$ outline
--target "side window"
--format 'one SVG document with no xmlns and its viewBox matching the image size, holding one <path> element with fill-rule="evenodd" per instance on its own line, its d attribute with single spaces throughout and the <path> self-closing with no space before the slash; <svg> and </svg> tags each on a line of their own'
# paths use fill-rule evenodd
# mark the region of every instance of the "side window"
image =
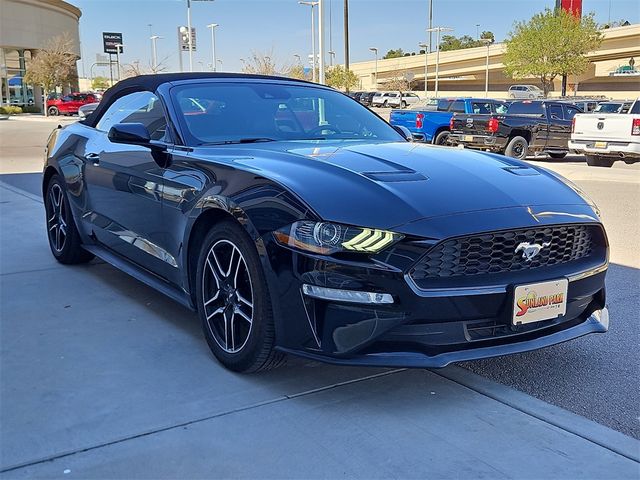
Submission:
<svg viewBox="0 0 640 480">
<path fill-rule="evenodd" d="M 630 111 L 631 114 L 640 114 L 640 100 L 636 100 L 633 105 Z"/>
<path fill-rule="evenodd" d="M 449 110 L 450 112 L 461 113 L 465 113 L 465 110 L 464 101 L 460 100 L 457 100 L 452 103 Z"/>
<path fill-rule="evenodd" d="M 62 99 L 59 99 L 63 102 L 68 102 L 73 100 L 73 97 L 71 95 L 67 95 L 60 98 Z"/>
<path fill-rule="evenodd" d="M 548 105 L 549 118 L 559 120 L 563 119 L 563 115 L 562 108 L 560 105 L 554 104 L 553 104 Z"/>
<path fill-rule="evenodd" d="M 472 110 L 474 114 L 490 114 L 491 112 L 491 104 L 487 102 L 473 102 L 472 105 Z"/>
<path fill-rule="evenodd" d="M 117 100 L 110 106 L 97 123 L 96 128 L 107 133 L 113 125 L 119 123 L 142 123 L 147 129 L 150 135 L 153 140 L 167 140 L 165 137 L 167 124 L 163 109 L 160 100 L 152 92 L 134 92 Z"/>
<path fill-rule="evenodd" d="M 581 112 L 576 108 L 570 105 L 565 105 L 564 108 L 564 118 L 567 120 L 571 120 L 577 113 Z"/>
<path fill-rule="evenodd" d="M 439 99 L 437 105 L 437 110 L 440 111 L 448 111 L 450 106 L 452 102 L 452 100 L 448 99 Z"/>
</svg>

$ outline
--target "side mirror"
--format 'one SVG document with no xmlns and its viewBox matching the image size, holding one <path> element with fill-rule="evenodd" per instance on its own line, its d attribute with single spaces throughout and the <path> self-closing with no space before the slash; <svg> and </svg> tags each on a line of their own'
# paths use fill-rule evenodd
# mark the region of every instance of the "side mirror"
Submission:
<svg viewBox="0 0 640 480">
<path fill-rule="evenodd" d="M 138 145 L 150 147 L 151 138 L 147 128 L 141 123 L 120 123 L 112 126 L 108 133 L 109 140 L 114 143 L 118 143 Z"/>
<path fill-rule="evenodd" d="M 393 126 L 393 127 L 405 140 L 409 142 L 413 142 L 414 138 L 411 132 L 407 127 L 401 126 Z"/>
</svg>

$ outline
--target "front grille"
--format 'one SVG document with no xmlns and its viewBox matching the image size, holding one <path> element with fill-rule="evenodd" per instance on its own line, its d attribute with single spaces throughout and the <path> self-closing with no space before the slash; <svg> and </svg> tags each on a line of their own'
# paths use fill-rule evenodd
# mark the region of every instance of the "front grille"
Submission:
<svg viewBox="0 0 640 480">
<path fill-rule="evenodd" d="M 419 286 L 422 280 L 435 279 L 445 279 L 453 277 L 501 274 L 564 264 L 580 260 L 591 255 L 595 246 L 593 235 L 594 227 L 587 225 L 564 225 L 518 230 L 502 231 L 457 238 L 444 241 L 433 247 L 416 265 L 409 274 Z M 526 242 L 533 244 L 546 245 L 538 254 L 529 261 L 524 260 L 522 251 L 516 253 L 517 246 Z"/>
</svg>

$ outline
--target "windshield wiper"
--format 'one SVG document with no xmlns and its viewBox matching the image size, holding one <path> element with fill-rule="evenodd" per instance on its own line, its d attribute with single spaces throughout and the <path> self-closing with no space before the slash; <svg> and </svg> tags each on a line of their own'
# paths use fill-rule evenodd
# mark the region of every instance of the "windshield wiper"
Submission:
<svg viewBox="0 0 640 480">
<path fill-rule="evenodd" d="M 203 146 L 222 145 L 235 144 L 256 143 L 263 142 L 273 142 L 278 140 L 270 138 L 264 137 L 252 137 L 250 138 L 244 138 L 236 140 L 224 140 L 213 142 L 204 142 L 199 145 Z"/>
</svg>

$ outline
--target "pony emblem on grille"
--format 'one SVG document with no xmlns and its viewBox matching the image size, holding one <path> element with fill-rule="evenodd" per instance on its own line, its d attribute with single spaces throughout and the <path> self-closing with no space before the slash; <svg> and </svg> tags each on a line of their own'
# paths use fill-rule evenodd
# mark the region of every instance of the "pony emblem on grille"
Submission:
<svg viewBox="0 0 640 480">
<path fill-rule="evenodd" d="M 525 261 L 530 262 L 533 258 L 537 256 L 542 249 L 548 247 L 551 242 L 547 242 L 540 244 L 535 243 L 531 244 L 528 242 L 521 242 L 516 248 L 515 252 L 516 254 L 522 251 L 522 257 Z"/>
</svg>

